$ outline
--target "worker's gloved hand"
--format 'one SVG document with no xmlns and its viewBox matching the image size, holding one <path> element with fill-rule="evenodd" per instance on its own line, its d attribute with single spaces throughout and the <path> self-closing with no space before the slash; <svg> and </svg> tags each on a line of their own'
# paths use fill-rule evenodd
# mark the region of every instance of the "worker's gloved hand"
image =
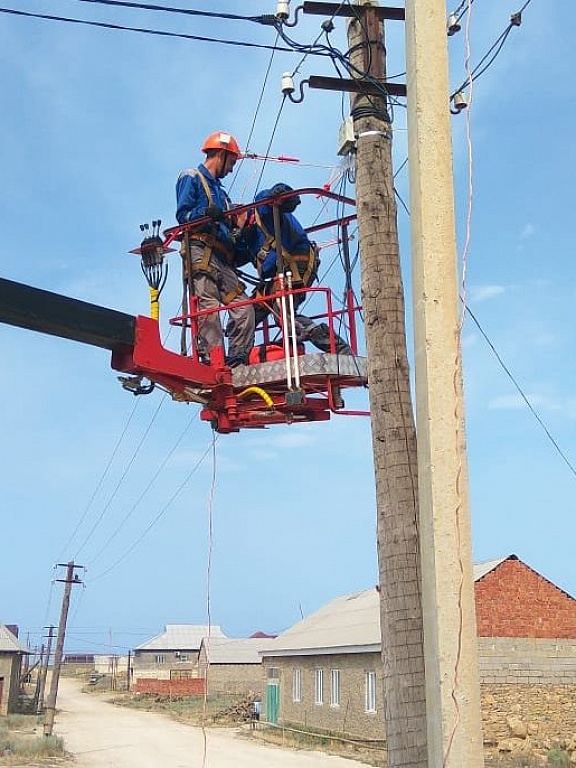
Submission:
<svg viewBox="0 0 576 768">
<path fill-rule="evenodd" d="M 224 210 L 218 206 L 212 204 L 207 207 L 205 211 L 205 215 L 211 218 L 215 222 L 219 222 L 224 220 L 225 218 L 224 214 Z"/>
</svg>

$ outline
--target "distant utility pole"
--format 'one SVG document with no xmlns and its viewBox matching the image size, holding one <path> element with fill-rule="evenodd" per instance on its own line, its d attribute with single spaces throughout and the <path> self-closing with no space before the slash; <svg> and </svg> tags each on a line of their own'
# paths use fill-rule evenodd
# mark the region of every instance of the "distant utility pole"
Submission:
<svg viewBox="0 0 576 768">
<path fill-rule="evenodd" d="M 74 570 L 83 566 L 76 566 L 72 560 L 66 564 L 58 564 L 58 567 L 67 567 L 66 578 L 56 580 L 65 583 L 63 599 L 60 617 L 56 647 L 50 688 L 47 700 L 43 732 L 45 736 L 52 736 L 60 672 L 63 656 L 65 635 L 69 606 L 71 590 L 73 584 L 83 584 Z"/>
<path fill-rule="evenodd" d="M 51 654 L 52 642 L 54 635 L 54 626 L 50 625 L 48 628 L 48 633 L 45 657 L 42 658 L 40 668 L 38 694 L 37 705 L 37 713 L 40 714 L 44 708 L 44 701 L 47 673 Z"/>
<path fill-rule="evenodd" d="M 474 589 L 465 440 L 455 228 L 445 0 L 406 0 L 406 46 L 408 98 L 408 123 L 415 342 L 416 403 L 417 409 L 420 543 L 422 553 L 424 632 L 430 768 L 478 768 L 484 764 L 481 718 Z"/>
</svg>

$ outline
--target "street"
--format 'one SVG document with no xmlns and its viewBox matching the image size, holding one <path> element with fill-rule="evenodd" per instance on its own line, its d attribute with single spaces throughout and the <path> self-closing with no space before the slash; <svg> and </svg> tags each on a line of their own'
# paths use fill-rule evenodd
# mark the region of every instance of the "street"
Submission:
<svg viewBox="0 0 576 768">
<path fill-rule="evenodd" d="M 202 729 L 180 724 L 162 715 L 113 706 L 98 695 L 82 693 L 80 682 L 67 678 L 60 678 L 54 734 L 64 738 L 67 751 L 74 754 L 76 768 L 231 768 L 271 768 L 359 768 L 364 764 L 351 760 L 315 752 L 289 750 L 238 737 L 234 729 Z"/>
</svg>

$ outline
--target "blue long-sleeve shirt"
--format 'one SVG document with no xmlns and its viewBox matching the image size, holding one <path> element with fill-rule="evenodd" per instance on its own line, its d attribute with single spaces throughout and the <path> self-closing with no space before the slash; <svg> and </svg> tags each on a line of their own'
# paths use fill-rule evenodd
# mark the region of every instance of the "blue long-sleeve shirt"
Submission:
<svg viewBox="0 0 576 768">
<path fill-rule="evenodd" d="M 304 229 L 296 217 L 290 213 L 280 213 L 280 238 L 283 249 L 292 255 L 308 254 L 312 245 Z M 274 235 L 273 209 L 270 204 L 257 205 L 257 210 L 263 226 L 272 238 Z M 270 278 L 276 274 L 276 261 L 277 257 L 276 250 L 272 247 L 261 266 L 261 277 Z M 255 253 L 259 252 L 268 238 L 267 233 L 260 227 L 256 227 L 252 236 L 250 247 Z M 255 203 L 272 195 L 269 188 L 258 193 L 255 198 Z"/>
<path fill-rule="evenodd" d="M 230 200 L 219 179 L 215 178 L 204 165 L 200 164 L 196 170 L 185 170 L 179 175 L 176 185 L 176 197 L 177 201 L 176 218 L 179 224 L 191 222 L 206 215 L 206 210 L 209 204 L 216 206 L 227 212 L 231 207 Z M 228 225 L 222 221 L 215 224 L 209 223 L 199 231 L 211 234 L 227 248 L 234 252 L 235 246 Z M 202 174 L 213 200 L 209 200 L 198 174 Z"/>
</svg>

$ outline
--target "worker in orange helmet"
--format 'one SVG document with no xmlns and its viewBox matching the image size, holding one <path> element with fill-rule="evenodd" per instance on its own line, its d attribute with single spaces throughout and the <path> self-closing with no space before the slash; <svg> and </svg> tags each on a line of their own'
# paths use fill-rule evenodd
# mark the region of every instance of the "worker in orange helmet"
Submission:
<svg viewBox="0 0 576 768">
<path fill-rule="evenodd" d="M 244 363 L 254 342 L 254 311 L 251 305 L 235 307 L 234 302 L 247 299 L 244 284 L 238 279 L 237 268 L 250 261 L 250 252 L 234 230 L 233 221 L 226 213 L 232 209 L 231 202 L 221 182 L 233 169 L 241 154 L 237 141 L 230 133 L 217 131 L 206 138 L 201 148 L 207 158 L 196 168 L 180 172 L 176 186 L 177 207 L 176 218 L 181 225 L 208 216 L 210 222 L 187 233 L 182 241 L 181 254 L 184 260 L 185 280 L 198 299 L 199 310 L 211 309 L 224 305 L 228 307 L 229 321 L 226 328 L 229 344 L 226 363 L 231 366 Z M 198 351 L 203 362 L 209 362 L 211 350 L 224 344 L 223 331 L 218 312 L 199 318 Z"/>
</svg>

